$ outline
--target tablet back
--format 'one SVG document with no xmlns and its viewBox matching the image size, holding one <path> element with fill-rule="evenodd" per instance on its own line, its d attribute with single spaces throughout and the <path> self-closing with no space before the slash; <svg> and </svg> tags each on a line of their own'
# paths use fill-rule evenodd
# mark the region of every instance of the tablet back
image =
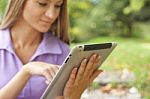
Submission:
<svg viewBox="0 0 150 99">
<path fill-rule="evenodd" d="M 74 67 L 79 67 L 81 62 L 84 58 L 88 58 L 93 54 L 99 54 L 101 57 L 101 59 L 98 64 L 97 68 L 102 64 L 107 57 L 112 51 L 116 46 L 118 44 L 114 43 L 101 43 L 103 44 L 99 44 L 83 45 L 79 45 L 72 49 L 70 53 L 65 60 L 62 65 L 62 66 L 56 76 L 49 85 L 42 96 L 41 99 L 52 99 L 57 96 L 61 96 L 63 95 L 63 91 L 67 81 L 68 81 L 69 77 L 71 72 Z"/>
</svg>

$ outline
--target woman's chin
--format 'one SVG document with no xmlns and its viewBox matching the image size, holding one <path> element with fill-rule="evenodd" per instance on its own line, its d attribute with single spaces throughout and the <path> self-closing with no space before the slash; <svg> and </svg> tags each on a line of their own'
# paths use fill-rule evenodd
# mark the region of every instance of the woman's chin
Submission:
<svg viewBox="0 0 150 99">
<path fill-rule="evenodd" d="M 36 29 L 40 32 L 44 33 L 48 32 L 49 28 L 41 28 L 43 27 Z"/>
</svg>

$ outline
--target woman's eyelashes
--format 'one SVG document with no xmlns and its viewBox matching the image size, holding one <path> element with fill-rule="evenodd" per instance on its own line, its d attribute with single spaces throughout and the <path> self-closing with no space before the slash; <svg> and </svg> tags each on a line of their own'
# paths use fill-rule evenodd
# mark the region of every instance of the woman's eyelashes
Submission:
<svg viewBox="0 0 150 99">
<path fill-rule="evenodd" d="M 54 6 L 57 8 L 60 8 L 62 5 L 63 4 L 59 4 Z"/>
<path fill-rule="evenodd" d="M 38 2 L 38 3 L 41 7 L 45 7 L 49 4 L 48 3 L 42 2 Z"/>
<path fill-rule="evenodd" d="M 46 7 L 50 5 L 48 2 L 41 2 L 39 1 L 37 2 L 39 6 L 44 7 Z M 63 3 L 54 5 L 55 8 L 59 8 L 63 5 L 61 4 Z"/>
</svg>

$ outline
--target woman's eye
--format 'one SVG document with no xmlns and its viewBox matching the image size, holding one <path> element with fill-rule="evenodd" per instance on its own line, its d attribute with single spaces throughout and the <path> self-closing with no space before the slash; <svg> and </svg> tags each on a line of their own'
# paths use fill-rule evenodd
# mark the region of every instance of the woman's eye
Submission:
<svg viewBox="0 0 150 99">
<path fill-rule="evenodd" d="M 59 8 L 63 5 L 57 5 L 54 7 Z"/>
<path fill-rule="evenodd" d="M 48 5 L 47 4 L 47 3 L 38 2 L 39 5 L 43 7 Z"/>
</svg>

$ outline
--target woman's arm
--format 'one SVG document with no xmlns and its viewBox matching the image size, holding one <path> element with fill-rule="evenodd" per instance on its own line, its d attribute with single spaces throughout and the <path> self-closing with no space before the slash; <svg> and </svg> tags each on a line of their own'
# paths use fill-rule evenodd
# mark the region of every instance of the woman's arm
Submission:
<svg viewBox="0 0 150 99">
<path fill-rule="evenodd" d="M 41 62 L 31 62 L 23 66 L 23 68 L 11 79 L 13 80 L 11 80 L 1 89 L 0 90 L 0 99 L 16 99 L 28 81 L 32 75 L 44 76 L 46 79 L 46 83 L 49 83 L 55 75 L 59 69 L 59 66 L 51 64 L 49 64 Z"/>
<path fill-rule="evenodd" d="M 24 87 L 30 78 L 31 77 L 29 73 L 27 72 L 26 68 L 22 67 L 24 68 L 16 74 L 14 78 L 10 81 L 9 82 L 9 83 L 2 88 L 1 90 L 0 88 L 0 99 L 16 99 L 18 95 L 19 95 L 21 91 Z"/>
</svg>

